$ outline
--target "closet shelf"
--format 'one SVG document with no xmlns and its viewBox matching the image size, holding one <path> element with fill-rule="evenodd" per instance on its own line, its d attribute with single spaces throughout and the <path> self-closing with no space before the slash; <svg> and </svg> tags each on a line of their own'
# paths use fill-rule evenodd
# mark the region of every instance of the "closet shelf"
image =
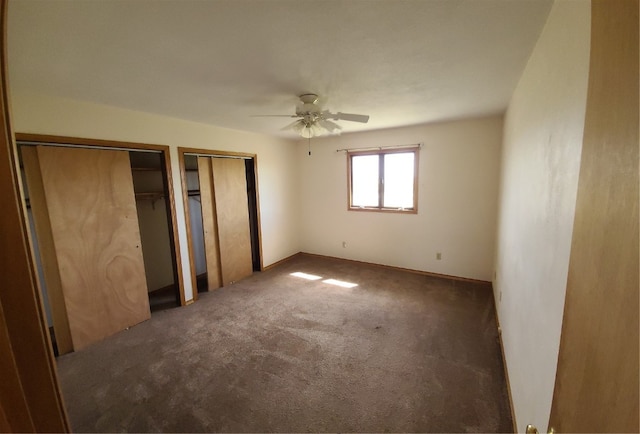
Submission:
<svg viewBox="0 0 640 434">
<path fill-rule="evenodd" d="M 166 197 L 165 193 L 163 192 L 136 192 L 134 196 L 138 199 L 155 200 Z M 200 191 L 198 190 L 189 190 L 188 192 L 188 196 L 200 196 Z"/>
<path fill-rule="evenodd" d="M 153 167 L 132 167 L 131 170 L 135 172 L 140 171 L 145 171 L 150 172 L 148 171 L 155 172 L 160 172 L 162 169 L 158 167 L 159 168 Z"/>
<path fill-rule="evenodd" d="M 156 199 L 164 198 L 165 196 L 164 192 L 138 192 L 134 194 L 137 199 L 158 200 Z"/>
<path fill-rule="evenodd" d="M 154 210 L 155 210 L 156 201 L 164 199 L 166 196 L 164 192 L 136 192 L 135 195 L 136 200 L 146 200 L 151 201 L 151 205 Z"/>
</svg>

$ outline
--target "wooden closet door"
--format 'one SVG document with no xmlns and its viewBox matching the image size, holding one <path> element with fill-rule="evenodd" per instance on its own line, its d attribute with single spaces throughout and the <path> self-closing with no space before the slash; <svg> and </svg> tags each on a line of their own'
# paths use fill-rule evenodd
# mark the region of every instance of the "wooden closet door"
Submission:
<svg viewBox="0 0 640 434">
<path fill-rule="evenodd" d="M 220 268 L 220 260 L 218 240 L 218 230 L 216 216 L 216 205 L 213 190 L 213 183 L 211 162 L 211 158 L 207 157 L 198 157 L 198 173 L 200 189 L 201 204 L 205 250 L 205 257 L 207 272 L 207 279 L 208 291 L 216 289 L 222 286 Z"/>
<path fill-rule="evenodd" d="M 223 286 L 251 275 L 253 271 L 248 206 L 245 163 L 244 159 L 226 158 L 212 158 L 213 180 L 214 187 L 219 238 L 219 246 Z"/>
<path fill-rule="evenodd" d="M 150 311 L 130 164 L 128 152 L 124 151 L 53 147 L 37 147 L 40 167 L 65 302 L 74 349 L 80 349 L 135 324 L 150 318 Z"/>
</svg>

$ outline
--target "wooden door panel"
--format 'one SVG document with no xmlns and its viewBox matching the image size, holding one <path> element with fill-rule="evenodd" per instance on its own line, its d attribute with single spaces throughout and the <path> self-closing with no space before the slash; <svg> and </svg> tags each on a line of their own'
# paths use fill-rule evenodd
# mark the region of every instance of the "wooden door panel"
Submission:
<svg viewBox="0 0 640 434">
<path fill-rule="evenodd" d="M 220 270 L 220 263 L 218 239 L 218 228 L 216 218 L 216 204 L 213 192 L 213 183 L 211 162 L 211 158 L 207 157 L 198 157 L 198 173 L 200 188 L 201 205 L 203 225 L 205 249 L 205 256 L 207 272 L 207 279 L 208 291 L 216 289 L 222 286 L 222 282 Z"/>
<path fill-rule="evenodd" d="M 57 147 L 38 147 L 38 154 L 64 296 L 74 348 L 80 349 L 135 324 L 150 318 L 150 313 L 129 156 L 126 151 L 101 150 Z"/>
<path fill-rule="evenodd" d="M 592 29 L 590 71 L 587 106 L 575 218 L 557 373 L 549 426 L 560 432 L 636 432 L 640 431 L 639 414 L 639 313 L 639 225 L 638 202 L 639 195 L 638 76 L 638 2 L 625 0 L 593 0 L 592 5 Z"/>
<path fill-rule="evenodd" d="M 253 270 L 246 180 L 245 162 L 241 159 L 227 158 L 213 158 L 212 162 L 214 187 L 218 225 L 222 281 L 224 285 L 237 281 L 252 274 Z"/>
<path fill-rule="evenodd" d="M 2 372 L 2 387 L 0 387 L 0 433 L 19 432 L 35 432 L 33 421 L 29 411 L 29 407 L 24 395 L 17 364 L 13 354 L 2 305 L 0 303 L 0 372 Z"/>
</svg>

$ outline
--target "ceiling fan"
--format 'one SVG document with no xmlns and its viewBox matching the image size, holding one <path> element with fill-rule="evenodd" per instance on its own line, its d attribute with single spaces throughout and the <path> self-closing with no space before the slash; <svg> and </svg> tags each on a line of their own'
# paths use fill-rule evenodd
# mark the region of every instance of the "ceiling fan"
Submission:
<svg viewBox="0 0 640 434">
<path fill-rule="evenodd" d="M 339 133 L 342 127 L 333 121 L 341 120 L 364 123 L 368 123 L 369 115 L 352 114 L 339 112 L 335 113 L 323 109 L 318 103 L 318 94 L 308 93 L 299 96 L 300 102 L 296 107 L 295 115 L 258 115 L 261 116 L 286 117 L 298 118 L 297 120 L 286 126 L 281 130 L 293 130 L 303 137 L 309 138 L 321 135 L 325 133 Z"/>
</svg>

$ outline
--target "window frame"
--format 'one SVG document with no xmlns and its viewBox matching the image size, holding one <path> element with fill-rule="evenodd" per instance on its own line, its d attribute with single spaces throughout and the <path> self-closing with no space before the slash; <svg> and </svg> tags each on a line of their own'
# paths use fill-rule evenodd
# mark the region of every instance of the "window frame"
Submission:
<svg viewBox="0 0 640 434">
<path fill-rule="evenodd" d="M 347 211 L 374 212 L 412 214 L 418 214 L 418 198 L 419 154 L 420 146 L 411 147 L 393 148 L 356 151 L 358 150 L 347 150 L 347 178 L 348 182 L 347 191 Z M 384 207 L 384 155 L 398 153 L 414 153 L 413 208 L 396 208 Z M 352 206 L 353 195 L 352 160 L 354 156 L 378 155 L 379 168 L 378 179 L 378 206 Z"/>
</svg>

